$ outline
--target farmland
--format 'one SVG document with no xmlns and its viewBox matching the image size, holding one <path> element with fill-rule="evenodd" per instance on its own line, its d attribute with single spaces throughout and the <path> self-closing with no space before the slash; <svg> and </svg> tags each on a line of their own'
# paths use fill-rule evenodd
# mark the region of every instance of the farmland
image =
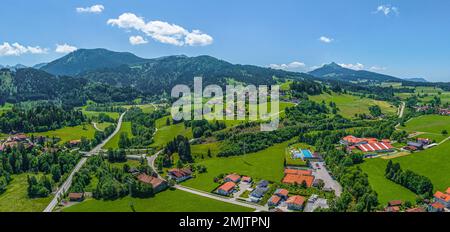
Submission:
<svg viewBox="0 0 450 232">
<path fill-rule="evenodd" d="M 51 200 L 52 196 L 47 197 L 43 198 L 30 199 L 27 194 L 27 186 L 28 188 L 27 179 L 28 174 L 24 173 L 25 174 L 13 175 L 13 180 L 8 184 L 6 192 L 0 194 L 0 212 L 8 211 L 9 212 L 41 212 L 48 204 Z"/>
<path fill-rule="evenodd" d="M 218 186 L 212 180 L 220 174 L 235 172 L 242 175 L 247 175 L 256 178 L 265 179 L 271 181 L 280 181 L 283 176 L 283 172 L 284 168 L 283 163 L 285 155 L 285 149 L 289 142 L 286 142 L 277 144 L 264 150 L 254 153 L 238 156 L 222 158 L 213 158 L 197 163 L 206 166 L 207 170 L 207 173 L 200 174 L 195 178 L 187 181 L 182 185 L 206 191 L 211 191 Z"/>
<path fill-rule="evenodd" d="M 392 159 L 393 162 L 397 162 L 401 164 L 402 169 L 406 170 L 408 169 L 430 178 L 434 186 L 435 190 L 443 190 L 450 186 L 450 179 L 447 177 L 450 169 L 450 153 L 448 152 L 450 148 L 450 142 L 448 141 L 439 146 L 410 155 Z M 410 190 L 409 193 L 399 186 L 393 186 L 388 180 L 384 178 L 384 170 L 388 161 L 383 159 L 371 159 L 366 161 L 360 167 L 369 175 L 369 181 L 372 186 L 378 193 L 381 201 L 400 199 L 408 199 L 412 198 Z"/>
<path fill-rule="evenodd" d="M 105 201 L 89 199 L 79 204 L 63 209 L 63 212 L 131 212 L 133 211 L 130 205 L 133 205 L 135 211 L 138 212 L 250 212 L 254 210 L 252 209 L 223 202 L 222 202 L 178 190 L 167 190 L 157 194 L 155 197 L 147 199 L 143 199 L 127 197 L 113 201 Z"/>
<path fill-rule="evenodd" d="M 339 94 L 335 93 L 329 94 L 325 93 L 323 94 L 314 96 L 310 96 L 310 99 L 319 103 L 324 101 L 328 104 L 331 100 L 335 103 L 340 110 L 340 114 L 345 117 L 351 118 L 355 116 L 355 114 L 363 114 L 361 113 L 369 114 L 369 107 L 374 105 L 378 105 L 381 109 L 383 113 L 388 114 L 396 114 L 397 108 L 387 102 L 383 101 L 379 101 L 367 98 L 363 98 L 347 94 Z"/>
<path fill-rule="evenodd" d="M 55 137 L 59 138 L 61 139 L 60 143 L 64 143 L 71 140 L 78 140 L 82 138 L 80 137 L 84 137 L 88 139 L 92 139 L 94 137 L 95 129 L 92 124 L 84 124 L 86 125 L 81 125 L 73 127 L 66 127 L 59 129 L 51 131 L 44 132 L 38 133 L 30 133 L 35 135 L 36 136 L 41 136 L 50 138 Z"/>
<path fill-rule="evenodd" d="M 417 117 L 405 123 L 405 127 L 399 127 L 399 129 L 401 129 L 405 130 L 409 132 L 423 132 L 435 134 L 440 135 L 443 129 L 444 130 L 450 131 L 450 117 L 446 116 L 434 115 L 422 115 L 424 116 Z"/>
</svg>

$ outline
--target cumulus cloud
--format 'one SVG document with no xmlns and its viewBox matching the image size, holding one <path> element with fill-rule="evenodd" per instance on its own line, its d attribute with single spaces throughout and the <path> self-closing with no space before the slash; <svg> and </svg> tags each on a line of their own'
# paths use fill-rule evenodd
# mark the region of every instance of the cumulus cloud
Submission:
<svg viewBox="0 0 450 232">
<path fill-rule="evenodd" d="M 270 64 L 269 67 L 274 69 L 291 70 L 303 68 L 305 67 L 305 64 L 302 62 L 296 61 L 294 61 L 288 64 Z"/>
<path fill-rule="evenodd" d="M 324 43 L 329 43 L 333 42 L 333 40 L 335 39 L 331 38 L 325 36 L 321 36 L 319 39 L 319 41 L 323 42 Z"/>
<path fill-rule="evenodd" d="M 381 13 L 387 16 L 392 14 L 399 15 L 400 12 L 399 11 L 398 7 L 393 6 L 389 5 L 379 5 L 374 13 Z"/>
<path fill-rule="evenodd" d="M 39 47 L 40 46 L 25 46 L 18 43 L 9 44 L 8 42 L 4 42 L 3 44 L 0 44 L 0 56 L 19 56 L 23 54 L 46 54 L 48 49 Z"/>
<path fill-rule="evenodd" d="M 364 69 L 364 65 L 360 63 L 352 64 L 345 64 L 341 63 L 343 64 L 338 64 L 342 67 L 355 70 L 360 70 Z"/>
<path fill-rule="evenodd" d="M 94 13 L 98 14 L 102 12 L 103 12 L 104 8 L 104 6 L 102 5 L 96 4 L 98 5 L 94 5 L 89 7 L 80 7 L 76 8 L 76 11 L 79 13 Z"/>
<path fill-rule="evenodd" d="M 213 38 L 209 35 L 204 33 L 199 30 L 190 31 L 178 25 L 162 21 L 152 21 L 146 22 L 144 18 L 139 17 L 132 13 L 125 13 L 114 19 L 109 19 L 107 22 L 108 25 L 115 26 L 128 30 L 133 29 L 141 32 L 159 42 L 179 46 L 205 46 L 213 43 Z"/>
<path fill-rule="evenodd" d="M 132 36 L 128 38 L 130 39 L 129 40 L 130 44 L 135 45 L 145 44 L 149 42 L 146 40 L 141 36 Z"/>
<path fill-rule="evenodd" d="M 77 50 L 77 47 L 69 45 L 65 43 L 66 44 L 57 44 L 56 47 L 55 52 L 60 53 L 69 53 L 74 51 Z"/>
</svg>

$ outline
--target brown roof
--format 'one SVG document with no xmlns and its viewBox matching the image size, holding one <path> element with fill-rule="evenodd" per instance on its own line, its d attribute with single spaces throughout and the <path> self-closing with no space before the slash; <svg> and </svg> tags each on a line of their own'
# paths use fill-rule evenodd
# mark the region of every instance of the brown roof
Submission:
<svg viewBox="0 0 450 232">
<path fill-rule="evenodd" d="M 138 178 L 138 180 L 144 183 L 152 185 L 153 188 L 157 188 L 159 186 L 163 183 L 164 183 L 164 180 L 144 174 L 140 174 L 137 178 Z"/>
<path fill-rule="evenodd" d="M 276 192 L 276 194 L 283 196 L 288 196 L 289 191 L 285 189 L 277 189 Z"/>
<path fill-rule="evenodd" d="M 443 209 L 446 207 L 444 205 L 438 202 L 433 202 L 435 203 L 431 204 L 432 207 L 436 209 Z"/>
<path fill-rule="evenodd" d="M 426 212 L 426 210 L 425 209 L 421 207 L 416 207 L 418 208 L 411 208 L 406 210 L 406 212 Z"/>
<path fill-rule="evenodd" d="M 287 174 L 282 181 L 283 183 L 288 184 L 301 184 L 304 182 L 306 183 L 307 187 L 311 187 L 314 180 L 314 176 L 304 175 L 299 175 Z"/>
<path fill-rule="evenodd" d="M 239 175 L 235 174 L 231 174 L 227 175 L 224 179 L 229 179 L 234 182 L 237 182 L 241 177 Z"/>
<path fill-rule="evenodd" d="M 278 204 L 280 202 L 281 198 L 279 196 L 275 195 L 274 195 L 270 198 L 270 202 L 274 204 Z"/>
<path fill-rule="evenodd" d="M 389 206 L 398 206 L 402 205 L 403 202 L 400 200 L 393 200 L 388 202 Z"/>
<path fill-rule="evenodd" d="M 437 192 L 433 195 L 435 196 L 433 197 L 438 198 L 446 202 L 450 202 L 450 194 L 440 192 L 440 191 Z M 447 190 L 448 192 L 448 189 Z"/>
<path fill-rule="evenodd" d="M 79 199 L 83 198 L 83 193 L 69 193 L 68 197 L 71 199 Z"/>
<path fill-rule="evenodd" d="M 287 174 L 302 175 L 312 175 L 312 171 L 311 170 L 307 170 L 291 169 L 285 169 L 284 173 Z"/>
</svg>

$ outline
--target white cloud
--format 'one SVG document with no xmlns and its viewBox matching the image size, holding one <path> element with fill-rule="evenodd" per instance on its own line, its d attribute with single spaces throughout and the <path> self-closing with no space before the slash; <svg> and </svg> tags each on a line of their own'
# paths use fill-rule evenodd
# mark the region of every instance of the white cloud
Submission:
<svg viewBox="0 0 450 232">
<path fill-rule="evenodd" d="M 335 39 L 324 36 L 321 36 L 319 39 L 321 42 L 326 43 L 330 43 L 334 41 L 334 40 Z"/>
<path fill-rule="evenodd" d="M 338 64 L 342 67 L 355 70 L 360 70 L 364 69 L 364 65 L 360 63 L 355 63 L 357 64 Z"/>
<path fill-rule="evenodd" d="M 398 7 L 393 6 L 389 5 L 379 5 L 374 13 L 381 13 L 387 16 L 391 14 L 399 15 L 400 12 L 399 11 Z"/>
<path fill-rule="evenodd" d="M 211 44 L 213 42 L 213 38 L 209 35 L 201 32 L 200 30 L 196 30 L 190 31 L 178 25 L 166 22 L 160 21 L 152 21 L 146 22 L 143 17 L 139 17 L 132 13 L 124 13 L 116 19 L 109 19 L 107 22 L 108 25 L 116 26 L 127 30 L 132 29 L 139 31 L 159 42 L 179 46 L 203 46 Z"/>
<path fill-rule="evenodd" d="M 56 47 L 55 52 L 60 53 L 69 53 L 74 51 L 77 50 L 77 47 L 69 45 L 65 43 L 66 44 L 57 44 Z"/>
<path fill-rule="evenodd" d="M 20 56 L 20 55 L 29 53 L 30 54 L 43 54 L 47 53 L 48 49 L 39 47 L 40 46 L 25 46 L 18 43 L 9 44 L 8 42 L 4 42 L 3 44 L 0 44 L 0 56 Z"/>
<path fill-rule="evenodd" d="M 79 13 L 96 13 L 96 14 L 100 13 L 104 10 L 104 6 L 102 5 L 96 4 L 98 5 L 94 5 L 89 7 L 80 7 L 76 8 L 76 11 Z"/>
<path fill-rule="evenodd" d="M 388 68 L 385 67 L 375 66 L 373 66 L 369 68 L 371 71 L 384 71 Z"/>
<path fill-rule="evenodd" d="M 291 70 L 304 68 L 305 66 L 304 62 L 294 61 L 288 64 L 270 64 L 269 67 L 275 69 Z"/>
<path fill-rule="evenodd" d="M 145 44 L 149 42 L 146 40 L 141 36 L 132 36 L 128 38 L 130 39 L 129 40 L 130 44 L 135 45 Z"/>
</svg>

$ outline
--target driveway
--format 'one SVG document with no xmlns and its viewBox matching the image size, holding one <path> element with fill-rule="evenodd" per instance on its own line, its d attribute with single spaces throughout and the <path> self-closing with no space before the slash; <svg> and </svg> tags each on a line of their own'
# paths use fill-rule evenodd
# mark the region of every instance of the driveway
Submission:
<svg viewBox="0 0 450 232">
<path fill-rule="evenodd" d="M 326 188 L 332 189 L 335 191 L 335 195 L 339 197 L 340 196 L 342 192 L 342 188 L 340 184 L 335 180 L 333 179 L 324 165 L 324 162 L 311 162 L 311 164 L 314 168 L 313 175 L 314 175 L 316 179 L 320 179 L 324 181 L 325 186 L 323 187 Z M 317 164 L 319 167 L 318 169 L 316 166 Z"/>
</svg>

